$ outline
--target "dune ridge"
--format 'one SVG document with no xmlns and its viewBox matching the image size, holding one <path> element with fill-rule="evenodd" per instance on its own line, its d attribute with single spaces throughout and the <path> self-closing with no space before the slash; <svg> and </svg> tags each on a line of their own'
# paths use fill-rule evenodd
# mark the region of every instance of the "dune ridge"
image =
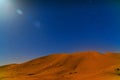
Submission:
<svg viewBox="0 0 120 80">
<path fill-rule="evenodd" d="M 70 54 L 64 54 L 66 53 L 60 54 L 53 54 L 46 56 L 31 60 L 27 62 L 25 62 L 21 64 L 14 64 L 2 66 L 0 68 L 0 80 L 27 80 L 25 79 L 34 80 L 120 80 L 120 75 L 118 75 L 119 71 L 115 71 L 116 68 L 120 68 L 120 54 L 118 53 L 106 53 L 102 54 L 98 52 L 93 51 L 91 52 L 77 52 Z"/>
</svg>

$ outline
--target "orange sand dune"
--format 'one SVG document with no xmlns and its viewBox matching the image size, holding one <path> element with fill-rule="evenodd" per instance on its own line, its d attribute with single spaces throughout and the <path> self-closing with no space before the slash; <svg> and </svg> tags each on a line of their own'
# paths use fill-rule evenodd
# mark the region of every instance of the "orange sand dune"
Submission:
<svg viewBox="0 0 120 80">
<path fill-rule="evenodd" d="M 120 76 L 119 74 L 120 72 L 118 68 L 120 68 L 120 54 L 118 53 L 107 53 L 103 54 L 96 52 L 75 52 L 77 53 L 67 54 L 54 54 L 43 57 L 38 58 L 21 64 L 14 64 L 2 66 L 0 68 L 0 80 L 120 80 Z M 117 71 L 115 70 L 118 69 Z"/>
</svg>

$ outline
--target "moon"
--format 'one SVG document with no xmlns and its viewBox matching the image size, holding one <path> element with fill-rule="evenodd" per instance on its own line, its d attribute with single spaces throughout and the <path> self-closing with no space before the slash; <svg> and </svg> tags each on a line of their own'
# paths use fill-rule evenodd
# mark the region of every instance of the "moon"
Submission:
<svg viewBox="0 0 120 80">
<path fill-rule="evenodd" d="M 7 0 L 0 0 L 0 5 L 3 5 L 7 3 Z"/>
<path fill-rule="evenodd" d="M 10 0 L 0 0 L 0 8 L 4 8 L 2 9 L 8 8 L 12 5 L 11 4 Z"/>
<path fill-rule="evenodd" d="M 14 9 L 14 5 L 12 1 L 13 0 L 0 0 L 0 15 L 3 17 L 7 17 L 12 15 L 10 14 L 12 14 Z"/>
<path fill-rule="evenodd" d="M 14 1 L 12 0 L 0 0 L 0 14 L 2 17 L 6 17 L 7 15 L 7 17 L 13 15 L 15 14 L 13 13 L 17 13 L 19 15 L 23 15 L 23 11 L 21 9 L 17 8 L 16 8 L 15 4 L 16 5 Z"/>
</svg>

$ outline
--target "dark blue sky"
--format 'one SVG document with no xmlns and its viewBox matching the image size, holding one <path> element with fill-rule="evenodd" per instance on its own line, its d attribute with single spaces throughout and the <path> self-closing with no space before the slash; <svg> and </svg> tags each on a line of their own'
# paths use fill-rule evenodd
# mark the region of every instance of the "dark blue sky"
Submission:
<svg viewBox="0 0 120 80">
<path fill-rule="evenodd" d="M 118 7 L 116 3 L 111 3 L 112 1 L 111 2 L 106 0 L 71 0 L 36 0 L 12 0 L 15 6 L 13 11 L 11 14 L 3 15 L 5 16 L 0 16 L 0 51 L 1 52 L 0 57 L 0 64 L 2 64 L 14 62 L 19 62 L 23 61 L 37 57 L 53 53 L 75 52 L 82 51 L 98 51 L 102 52 L 111 51 L 117 52 L 120 51 L 120 42 L 119 44 L 120 39 L 119 14 L 119 5 Z"/>
</svg>

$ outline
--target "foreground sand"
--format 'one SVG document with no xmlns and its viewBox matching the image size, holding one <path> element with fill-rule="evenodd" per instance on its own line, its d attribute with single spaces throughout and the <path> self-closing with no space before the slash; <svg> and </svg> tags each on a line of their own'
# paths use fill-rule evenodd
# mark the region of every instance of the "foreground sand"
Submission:
<svg viewBox="0 0 120 80">
<path fill-rule="evenodd" d="M 32 60 L 31 61 L 20 64 L 14 64 L 2 66 L 0 68 L 0 80 L 120 80 L 120 76 L 116 70 L 118 68 L 120 68 L 120 54 L 113 53 L 109 53 L 101 54 L 97 52 L 77 52 L 79 53 L 67 54 L 54 54 L 39 58 Z"/>
</svg>

